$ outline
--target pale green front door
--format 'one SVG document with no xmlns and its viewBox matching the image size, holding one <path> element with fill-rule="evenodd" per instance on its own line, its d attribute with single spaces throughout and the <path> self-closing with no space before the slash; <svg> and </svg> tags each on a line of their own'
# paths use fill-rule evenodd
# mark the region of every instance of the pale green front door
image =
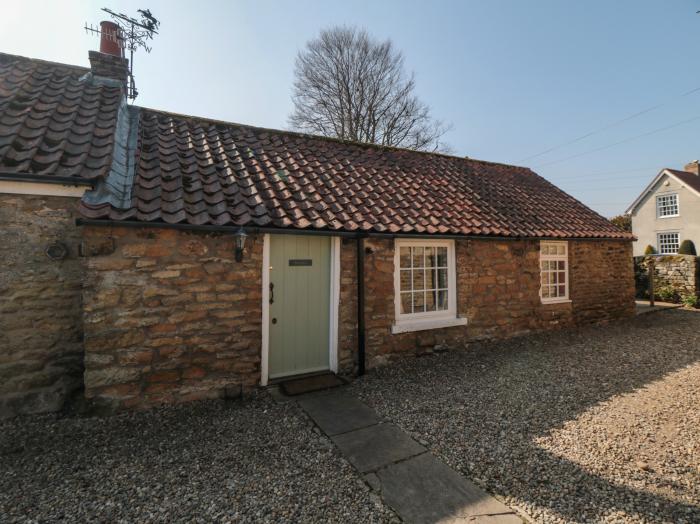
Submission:
<svg viewBox="0 0 700 524">
<path fill-rule="evenodd" d="M 321 236 L 270 235 L 270 278 L 269 377 L 274 378 L 320 371 L 329 369 L 330 265 L 331 237 Z"/>
</svg>

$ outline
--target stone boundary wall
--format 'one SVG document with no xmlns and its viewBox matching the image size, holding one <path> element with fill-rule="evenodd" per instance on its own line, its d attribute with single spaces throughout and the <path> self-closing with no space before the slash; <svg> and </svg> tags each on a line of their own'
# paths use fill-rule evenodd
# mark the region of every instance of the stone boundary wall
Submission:
<svg viewBox="0 0 700 524">
<path fill-rule="evenodd" d="M 75 225 L 77 198 L 66 197 L 0 194 L 0 316 L 0 418 L 29 413 L 59 411 L 71 394 L 81 387 L 83 367 L 81 289 L 84 270 L 83 261 L 79 256 L 80 230 Z M 59 259 L 53 260 L 46 255 L 47 246 L 59 242 L 67 248 L 64 259 L 60 257 L 61 246 L 56 246 L 55 254 Z"/>
<path fill-rule="evenodd" d="M 679 300 L 688 295 L 694 295 L 700 298 L 700 258 L 692 255 L 649 255 L 634 257 L 637 296 L 641 298 L 648 298 L 648 271 L 649 263 L 652 259 L 655 263 L 654 280 L 655 293 L 659 299 L 658 293 L 664 288 L 670 288 L 676 292 L 674 299 Z"/>
<path fill-rule="evenodd" d="M 400 356 L 430 352 L 437 348 L 461 347 L 474 340 L 506 338 L 538 331 L 632 317 L 635 313 L 632 244 L 626 241 L 569 241 L 570 293 L 571 303 L 542 304 L 539 297 L 539 241 L 457 240 L 455 245 L 457 268 L 458 315 L 467 317 L 468 324 L 463 326 L 398 334 L 390 333 L 394 319 L 394 276 L 393 240 L 368 239 L 365 244 L 370 251 L 365 258 L 366 290 L 367 362 L 370 367 L 384 364 Z M 356 285 L 355 241 L 342 243 L 339 360 L 342 369 L 356 368 L 356 300 L 353 293 Z"/>
<path fill-rule="evenodd" d="M 261 294 L 262 236 L 248 236 L 243 262 L 235 262 L 234 236 L 150 228 L 84 227 L 85 248 L 95 254 L 87 259 L 87 276 L 84 291 L 85 361 L 85 394 L 94 404 L 109 409 L 136 407 L 142 408 L 161 404 L 238 395 L 255 387 L 260 377 L 261 339 Z"/>
</svg>

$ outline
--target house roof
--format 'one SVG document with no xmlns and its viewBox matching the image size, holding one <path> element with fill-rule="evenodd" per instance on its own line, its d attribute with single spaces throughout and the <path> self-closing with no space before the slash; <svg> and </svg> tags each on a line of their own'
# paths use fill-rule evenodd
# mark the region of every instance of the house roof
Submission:
<svg viewBox="0 0 700 524">
<path fill-rule="evenodd" d="M 700 197 L 700 176 L 695 174 L 695 173 L 684 171 L 665 168 L 660 171 L 626 210 L 624 214 L 630 214 L 634 212 L 650 191 L 652 191 L 662 177 L 667 176 L 675 178 L 680 183 L 684 185 L 698 196 Z"/>
<path fill-rule="evenodd" d="M 92 82 L 89 77 L 89 69 L 0 53 L 0 172 L 92 179 L 106 175 L 111 165 L 117 111 L 121 101 L 120 88 Z"/>
<path fill-rule="evenodd" d="M 475 235 L 525 237 L 634 238 L 530 170 L 520 167 L 440 154 L 385 147 L 193 117 L 131 106 L 125 110 L 114 88 L 85 80 L 85 69 L 0 55 L 0 141 L 0 169 L 101 178 L 96 190 L 85 195 L 80 210 L 87 218 L 174 224 L 247 226 L 398 233 Z"/>
</svg>

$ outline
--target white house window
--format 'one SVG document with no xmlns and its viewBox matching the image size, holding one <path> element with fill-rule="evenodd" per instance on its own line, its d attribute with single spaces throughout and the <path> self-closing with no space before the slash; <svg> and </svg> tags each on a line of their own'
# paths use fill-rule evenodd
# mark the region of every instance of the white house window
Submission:
<svg viewBox="0 0 700 524">
<path fill-rule="evenodd" d="M 657 217 L 670 217 L 679 216 L 678 194 L 667 194 L 665 195 L 659 195 L 656 197 L 657 213 Z"/>
<path fill-rule="evenodd" d="M 680 242 L 679 241 L 679 232 L 666 232 L 664 233 L 659 233 L 657 236 L 658 240 L 659 252 L 661 254 L 676 254 L 678 251 Z"/>
<path fill-rule="evenodd" d="M 568 301 L 569 295 L 568 254 L 568 247 L 567 242 L 542 241 L 540 245 L 540 257 L 541 283 L 540 294 L 542 302 L 559 302 Z"/>
<path fill-rule="evenodd" d="M 466 319 L 458 319 L 456 313 L 456 282 L 454 240 L 420 240 L 396 239 L 395 244 L 395 293 L 396 321 L 393 333 L 458 325 L 466 323 Z"/>
</svg>

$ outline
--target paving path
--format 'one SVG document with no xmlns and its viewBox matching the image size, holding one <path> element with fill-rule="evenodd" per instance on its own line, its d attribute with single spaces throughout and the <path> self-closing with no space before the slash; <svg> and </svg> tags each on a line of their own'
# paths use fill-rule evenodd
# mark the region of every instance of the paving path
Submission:
<svg viewBox="0 0 700 524">
<path fill-rule="evenodd" d="M 342 391 L 309 395 L 298 399 L 300 405 L 319 427 L 335 444 L 348 460 L 404 521 L 414 523 L 468 523 L 523 524 L 521 520 L 512 509 L 498 501 L 438 459 L 394 424 L 381 421 L 376 413 L 364 403 Z"/>
</svg>

